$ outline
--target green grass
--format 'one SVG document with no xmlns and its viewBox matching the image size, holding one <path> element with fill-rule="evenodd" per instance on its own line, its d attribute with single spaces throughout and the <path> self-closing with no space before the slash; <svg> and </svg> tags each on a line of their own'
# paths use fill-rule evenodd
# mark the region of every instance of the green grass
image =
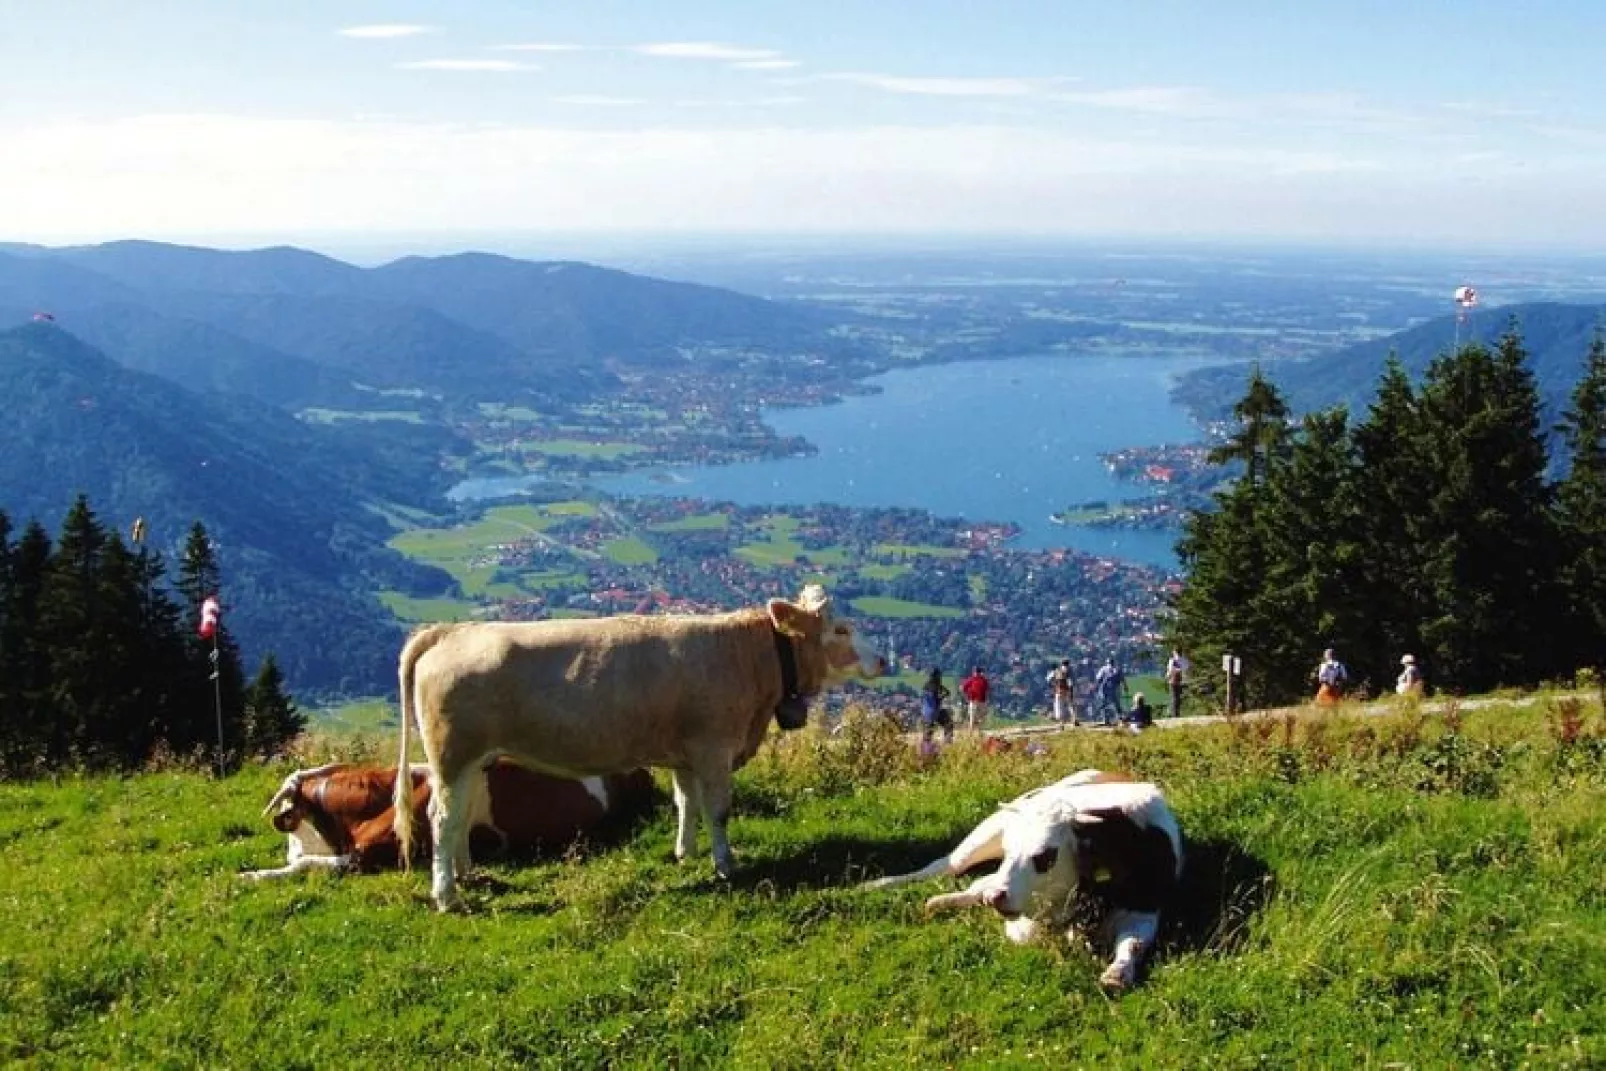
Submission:
<svg viewBox="0 0 1606 1071">
<path fill-rule="evenodd" d="M 618 441 L 597 442 L 573 439 L 552 439 L 526 442 L 521 445 L 524 450 L 551 456 L 577 457 L 612 460 L 631 455 L 646 449 L 642 444 Z"/>
<path fill-rule="evenodd" d="M 774 514 L 759 524 L 767 533 L 767 539 L 735 548 L 733 553 L 758 566 L 771 568 L 796 564 L 803 559 L 816 566 L 845 566 L 851 562 L 847 549 L 836 545 L 815 549 L 805 547 L 794 536 L 801 523 L 798 518 L 784 514 Z"/>
<path fill-rule="evenodd" d="M 662 812 L 635 833 L 558 861 L 484 867 L 461 916 L 429 911 L 423 874 L 242 883 L 238 870 L 282 863 L 285 843 L 258 814 L 286 767 L 250 769 L 223 782 L 181 771 L 0 786 L 0 1061 L 51 1066 L 410 1066 L 1053 1067 L 1588 1067 L 1606 1062 L 1606 870 L 1606 741 L 1598 708 L 1573 744 L 1560 744 L 1538 711 L 1501 708 L 1469 716 L 1461 726 L 1403 715 L 1355 724 L 1336 717 L 1286 731 L 1277 723 L 1120 736 L 1070 733 L 1048 739 L 1048 755 L 985 755 L 961 742 L 929 767 L 869 723 L 832 745 L 812 731 L 772 740 L 738 779 L 733 837 L 741 866 L 736 882 L 715 882 L 707 859 L 673 864 L 671 820 Z M 926 918 L 920 903 L 952 881 L 870 894 L 853 888 L 865 876 L 911 866 L 952 845 L 1001 800 L 1085 766 L 1128 769 L 1164 784 L 1189 841 L 1189 873 L 1148 979 L 1118 1001 L 1096 990 L 1099 960 L 1062 943 L 1016 948 L 984 912 Z"/>
<path fill-rule="evenodd" d="M 961 549 L 928 545 L 881 543 L 873 546 L 872 553 L 879 557 L 893 557 L 897 558 L 920 557 L 956 558 L 963 557 L 966 552 Z"/>
<path fill-rule="evenodd" d="M 603 554 L 611 560 L 622 565 L 641 565 L 655 563 L 658 559 L 657 551 L 637 536 L 626 536 L 605 542 L 600 548 Z"/>
<path fill-rule="evenodd" d="M 867 579 L 885 581 L 893 580 L 912 571 L 914 566 L 903 564 L 869 563 L 861 566 L 858 571 L 861 576 Z"/>
<path fill-rule="evenodd" d="M 448 598 L 416 598 L 396 591 L 386 590 L 379 593 L 380 600 L 397 618 L 405 622 L 421 623 L 468 620 L 472 617 L 477 604 L 467 600 Z"/>
<path fill-rule="evenodd" d="M 813 1069 L 817 1066 L 1225 1066 L 1600 1066 L 1606 1059 L 1606 871 L 1606 728 L 1597 707 L 1570 744 L 1536 711 L 1497 707 L 1456 723 L 1415 716 L 1158 732 L 1141 736 L 1055 734 L 1046 756 L 986 755 L 960 742 L 930 767 L 870 719 L 832 744 L 812 730 L 770 741 L 737 780 L 737 882 L 715 883 L 706 859 L 675 865 L 665 811 L 631 835 L 557 861 L 487 865 L 461 916 L 429 912 L 423 873 L 244 884 L 236 871 L 283 862 L 284 842 L 258 814 L 285 768 L 252 769 L 222 782 L 185 770 L 0 786 L 0 1062 L 52 1066 L 710 1066 Z M 952 881 L 869 894 L 853 888 L 866 875 L 915 864 L 948 847 L 1004 799 L 1085 766 L 1130 770 L 1163 783 L 1188 839 L 1188 876 L 1147 982 L 1117 1001 L 1095 989 L 1099 961 L 1063 943 L 1015 948 L 984 912 L 926 918 L 919 904 Z"/>
<path fill-rule="evenodd" d="M 667 533 L 695 531 L 724 530 L 729 529 L 730 517 L 725 513 L 713 512 L 704 514 L 689 516 L 672 521 L 656 523 L 647 527 L 650 531 Z"/>
<path fill-rule="evenodd" d="M 866 616 L 886 618 L 955 618 L 963 616 L 964 611 L 956 608 L 883 596 L 866 596 L 852 600 L 852 606 L 855 611 Z"/>
</svg>

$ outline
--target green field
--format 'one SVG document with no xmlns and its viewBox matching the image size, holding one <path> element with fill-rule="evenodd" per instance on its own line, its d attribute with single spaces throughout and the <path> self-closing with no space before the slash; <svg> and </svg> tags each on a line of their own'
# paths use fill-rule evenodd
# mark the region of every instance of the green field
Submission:
<svg viewBox="0 0 1606 1071">
<path fill-rule="evenodd" d="M 421 424 L 425 421 L 423 415 L 415 411 L 407 410 L 338 410 L 314 407 L 302 410 L 298 415 L 305 421 L 316 424 L 331 424 L 341 422 L 397 422 L 415 424 Z"/>
<path fill-rule="evenodd" d="M 445 529 L 423 528 L 410 529 L 393 536 L 388 545 L 406 555 L 436 566 L 451 574 L 469 598 L 515 598 L 526 590 L 517 584 L 495 581 L 498 570 L 489 549 L 499 544 L 519 542 L 540 534 L 567 516 L 589 516 L 597 508 L 588 502 L 578 501 L 540 505 L 519 504 L 492 507 L 476 522 Z M 414 608 L 392 595 L 393 611 L 405 620 L 422 620 L 408 615 Z M 427 600 L 420 612 L 429 613 Z"/>
<path fill-rule="evenodd" d="M 960 558 L 966 553 L 962 549 L 926 545 L 881 543 L 874 545 L 872 552 L 875 556 L 899 558 L 917 557 Z"/>
<path fill-rule="evenodd" d="M 552 456 L 591 458 L 606 460 L 613 460 L 640 452 L 647 448 L 641 444 L 621 441 L 595 441 L 572 439 L 554 439 L 522 442 L 521 450 Z"/>
<path fill-rule="evenodd" d="M 729 529 L 730 517 L 725 513 L 713 512 L 704 514 L 689 516 L 674 521 L 662 522 L 648 526 L 649 531 L 671 533 L 678 532 L 720 530 Z"/>
<path fill-rule="evenodd" d="M 714 880 L 707 858 L 673 864 L 669 815 L 556 861 L 487 865 L 466 889 L 467 913 L 441 917 L 427 908 L 424 874 L 244 883 L 240 869 L 283 864 L 284 842 L 258 813 L 287 768 L 254 768 L 221 782 L 185 770 L 0 785 L 0 1062 L 40 1066 L 200 1066 L 901 1067 L 1597 1067 L 1606 1062 L 1606 724 L 1592 705 L 1579 732 L 1539 708 L 1495 708 L 1452 720 L 1403 714 L 1357 722 L 1332 714 L 1301 726 L 1243 724 L 1122 736 L 1068 733 L 1047 738 L 1048 754 L 984 754 L 961 741 L 930 765 L 872 718 L 830 743 L 812 730 L 772 740 L 738 778 L 733 836 L 740 872 L 730 884 Z M 874 893 L 854 888 L 865 877 L 915 866 L 953 845 L 1000 801 L 1086 766 L 1130 770 L 1164 785 L 1187 837 L 1188 866 L 1149 976 L 1134 992 L 1112 1000 L 1095 987 L 1101 960 L 1063 942 L 1016 948 L 983 911 L 927 918 L 921 902 L 953 881 Z M 344 746 L 332 740 L 300 758 L 307 766 Z"/>
<path fill-rule="evenodd" d="M 952 607 L 917 602 L 884 596 L 866 596 L 852 600 L 852 606 L 855 611 L 866 616 L 886 618 L 956 618 L 965 615 L 963 610 Z"/>
<path fill-rule="evenodd" d="M 776 514 L 766 519 L 760 526 L 766 530 L 767 538 L 762 541 L 747 544 L 734 549 L 733 553 L 758 566 L 770 567 L 794 565 L 805 557 L 811 564 L 822 567 L 849 565 L 849 555 L 845 548 L 836 546 L 814 549 L 806 548 L 794 536 L 801 523 L 798 518 L 784 514 Z"/>
<path fill-rule="evenodd" d="M 636 536 L 627 536 L 612 540 L 602 545 L 601 550 L 604 555 L 616 563 L 627 566 L 650 564 L 658 560 L 657 552 L 648 544 Z"/>
</svg>

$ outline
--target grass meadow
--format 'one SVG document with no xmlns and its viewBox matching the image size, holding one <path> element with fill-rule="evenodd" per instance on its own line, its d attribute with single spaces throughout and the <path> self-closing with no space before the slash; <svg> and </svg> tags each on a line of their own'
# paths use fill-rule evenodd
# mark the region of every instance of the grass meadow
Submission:
<svg viewBox="0 0 1606 1071">
<path fill-rule="evenodd" d="M 355 1066 L 752 1067 L 1600 1067 L 1606 1060 L 1606 723 L 1598 704 L 1557 699 L 1428 715 L 1412 708 L 1365 720 L 1342 713 L 1127 735 L 1064 732 L 993 755 L 966 740 L 925 761 L 882 719 L 859 715 L 834 739 L 814 729 L 774 738 L 739 776 L 733 835 L 741 871 L 732 883 L 717 882 L 707 859 L 675 865 L 669 810 L 555 859 L 485 865 L 468 886 L 466 913 L 441 916 L 428 909 L 424 873 L 246 883 L 237 872 L 282 863 L 284 842 L 257 813 L 290 766 L 335 758 L 393 759 L 389 736 L 318 736 L 293 763 L 250 769 L 221 782 L 181 768 L 0 786 L 0 1061 L 48 1066 Z M 1018 949 L 983 912 L 926 919 L 920 903 L 949 882 L 869 894 L 853 888 L 862 878 L 913 867 L 948 849 L 999 801 L 1087 766 L 1132 771 L 1164 785 L 1188 838 L 1188 872 L 1146 981 L 1114 1000 L 1095 987 L 1101 960 L 1063 943 Z"/>
</svg>

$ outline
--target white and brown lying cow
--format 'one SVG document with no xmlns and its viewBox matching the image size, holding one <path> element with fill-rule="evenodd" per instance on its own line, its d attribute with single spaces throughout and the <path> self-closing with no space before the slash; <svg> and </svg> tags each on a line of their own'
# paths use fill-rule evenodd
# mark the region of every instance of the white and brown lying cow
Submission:
<svg viewBox="0 0 1606 1071">
<path fill-rule="evenodd" d="M 1114 958 L 1099 980 L 1104 987 L 1123 990 L 1135 983 L 1138 965 L 1156 938 L 1161 910 L 1182 875 L 1183 849 L 1180 829 L 1158 786 L 1092 770 L 1084 770 L 1002 805 L 951 852 L 918 871 L 868 882 L 863 888 L 882 889 L 944 875 L 959 875 L 982 863 L 1003 860 L 997 870 L 975 881 L 964 891 L 934 896 L 926 901 L 927 911 L 985 905 L 1002 916 L 1007 938 L 1025 944 L 1063 925 L 1070 941 L 1093 935 L 1099 945 L 1113 948 Z M 1080 935 L 1071 923 L 1079 897 L 1090 897 L 1106 910 L 1101 934 Z"/>
<path fill-rule="evenodd" d="M 733 773 L 754 755 L 775 718 L 791 729 L 802 725 L 807 698 L 854 671 L 874 677 L 885 664 L 847 622 L 837 618 L 823 589 L 811 584 L 795 602 L 772 598 L 766 606 L 721 614 L 435 625 L 411 636 L 400 656 L 399 683 L 402 707 L 401 768 L 405 769 L 408 727 L 416 720 L 430 766 L 436 805 L 432 895 L 442 910 L 452 906 L 468 801 L 478 769 L 493 755 L 564 776 L 598 775 L 647 765 L 672 770 L 679 823 L 675 854 L 682 858 L 696 850 L 699 809 L 709 822 L 716 872 L 727 877 L 734 867 L 726 831 Z M 397 779 L 398 835 L 408 845 L 413 780 Z"/>
<path fill-rule="evenodd" d="M 400 861 L 400 841 L 395 831 L 394 795 L 397 770 L 387 767 L 334 764 L 289 774 L 264 811 L 276 829 L 289 835 L 288 866 L 242 874 L 249 879 L 277 878 L 317 868 L 341 872 L 368 872 L 396 867 Z M 521 853 L 558 850 L 607 824 L 647 812 L 657 794 L 647 770 L 578 780 L 549 776 L 500 761 L 485 770 L 483 783 L 473 795 L 468 821 L 475 849 Z M 426 830 L 429 799 L 428 765 L 412 764 L 407 771 L 414 790 L 413 823 Z"/>
</svg>

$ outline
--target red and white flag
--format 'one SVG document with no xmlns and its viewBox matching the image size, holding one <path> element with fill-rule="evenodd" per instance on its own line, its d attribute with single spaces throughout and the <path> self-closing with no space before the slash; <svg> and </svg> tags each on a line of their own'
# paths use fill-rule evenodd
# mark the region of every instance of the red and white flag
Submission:
<svg viewBox="0 0 1606 1071">
<path fill-rule="evenodd" d="M 218 629 L 220 622 L 220 605 L 215 596 L 209 596 L 202 602 L 198 632 L 199 636 L 204 639 L 211 639 Z"/>
</svg>

